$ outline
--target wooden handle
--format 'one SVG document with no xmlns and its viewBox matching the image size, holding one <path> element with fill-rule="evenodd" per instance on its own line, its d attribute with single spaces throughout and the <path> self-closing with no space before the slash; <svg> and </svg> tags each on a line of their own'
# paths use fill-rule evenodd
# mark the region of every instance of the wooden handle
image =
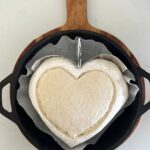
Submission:
<svg viewBox="0 0 150 150">
<path fill-rule="evenodd" d="M 62 26 L 46 33 L 34 40 L 29 47 L 33 44 L 38 42 L 47 37 L 57 32 L 71 30 L 86 30 L 94 32 L 101 34 L 101 36 L 108 37 L 106 38 L 110 39 L 122 47 L 122 49 L 125 49 L 125 52 L 128 53 L 129 58 L 131 55 L 131 53 L 129 49 L 118 39 L 112 35 L 102 30 L 96 28 L 92 26 L 88 23 L 87 12 L 87 0 L 66 0 L 67 2 L 67 22 Z M 135 61 L 136 63 L 138 62 L 136 61 Z"/>
<path fill-rule="evenodd" d="M 80 28 L 80 29 L 88 27 L 89 25 L 87 17 L 87 0 L 67 0 L 67 19 L 66 26 L 69 28 Z"/>
</svg>

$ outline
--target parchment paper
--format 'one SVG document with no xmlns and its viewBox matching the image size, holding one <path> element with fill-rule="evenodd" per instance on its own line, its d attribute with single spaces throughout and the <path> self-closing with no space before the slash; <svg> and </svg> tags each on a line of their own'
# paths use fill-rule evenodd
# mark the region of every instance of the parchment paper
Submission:
<svg viewBox="0 0 150 150">
<path fill-rule="evenodd" d="M 77 150 L 81 150 L 89 144 L 94 144 L 111 124 L 119 115 L 121 115 L 125 108 L 131 104 L 134 100 L 137 93 L 139 89 L 138 89 L 137 85 L 131 83 L 130 81 L 135 79 L 133 75 L 130 70 L 128 70 L 126 66 L 116 57 L 111 54 L 104 44 L 97 42 L 93 40 L 85 40 L 79 37 L 77 37 L 73 40 L 66 36 L 63 36 L 56 45 L 54 45 L 50 43 L 48 44 L 38 52 L 36 54 L 25 66 L 27 70 L 27 74 L 23 75 L 20 76 L 19 81 L 20 86 L 17 92 L 17 100 L 19 104 L 25 111 L 39 129 L 44 132 L 53 137 L 58 144 L 63 148 L 67 150 L 71 149 L 63 142 L 52 133 L 45 124 L 40 117 L 33 107 L 29 97 L 28 92 L 29 82 L 31 77 L 34 72 L 43 61 L 48 58 L 51 57 L 59 56 L 64 57 L 74 62 L 76 66 L 81 66 L 85 63 L 93 59 L 98 57 L 106 59 L 111 61 L 115 63 L 119 67 L 122 72 L 125 79 L 128 85 L 129 91 L 129 97 L 125 105 L 109 124 L 99 133 L 94 137 L 88 141 L 72 149 Z"/>
</svg>

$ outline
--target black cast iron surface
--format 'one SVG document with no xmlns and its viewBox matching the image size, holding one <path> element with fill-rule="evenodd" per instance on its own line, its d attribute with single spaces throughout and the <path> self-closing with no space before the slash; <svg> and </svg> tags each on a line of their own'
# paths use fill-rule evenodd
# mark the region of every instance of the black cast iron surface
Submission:
<svg viewBox="0 0 150 150">
<path fill-rule="evenodd" d="M 86 39 L 91 39 L 100 42 L 104 43 L 107 48 L 116 56 L 123 61 L 126 66 L 131 70 L 134 75 L 136 79 L 136 83 L 140 89 L 137 95 L 133 104 L 125 109 L 124 113 L 118 118 L 112 124 L 98 141 L 95 145 L 90 145 L 85 148 L 85 150 L 100 150 L 98 149 L 107 150 L 112 150 L 119 146 L 123 142 L 127 139 L 132 132 L 136 125 L 141 115 L 147 111 L 150 107 L 150 103 L 144 106 L 142 96 L 142 86 L 140 80 L 142 76 L 150 80 L 150 74 L 146 72 L 142 69 L 136 66 L 125 52 L 115 43 L 101 35 L 93 32 L 80 30 L 74 30 L 72 31 L 65 31 L 57 33 L 45 39 L 34 45 L 27 51 L 23 54 L 17 63 L 14 69 L 14 72 L 6 78 L 0 83 L 0 112 L 9 119 L 16 123 L 26 138 L 36 147 L 41 150 L 62 150 L 62 148 L 48 135 L 42 132 L 35 126 L 33 122 L 28 116 L 25 112 L 18 104 L 16 98 L 17 90 L 19 86 L 18 81 L 19 76 L 26 73 L 25 65 L 38 51 L 49 43 L 56 44 L 62 36 L 66 35 L 73 39 L 77 36 Z M 2 90 L 4 86 L 8 84 L 9 82 L 11 85 L 10 89 L 11 99 L 12 112 L 10 113 L 3 109 L 2 102 Z"/>
</svg>

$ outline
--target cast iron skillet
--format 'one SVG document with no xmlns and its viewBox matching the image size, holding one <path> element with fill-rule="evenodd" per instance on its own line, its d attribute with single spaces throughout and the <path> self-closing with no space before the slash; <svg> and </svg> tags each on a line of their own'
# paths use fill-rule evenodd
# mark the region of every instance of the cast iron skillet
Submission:
<svg viewBox="0 0 150 150">
<path fill-rule="evenodd" d="M 138 63 L 136 59 L 126 46 L 119 40 L 110 34 L 103 31 L 95 28 L 90 25 L 87 20 L 87 0 L 67 0 L 67 10 L 68 12 L 67 23 L 63 26 L 47 33 L 34 40 L 23 52 L 19 58 L 14 69 L 13 73 L 0 82 L 0 113 L 15 123 L 19 127 L 21 131 L 28 140 L 37 148 L 41 150 L 61 150 L 61 147 L 48 135 L 42 132 L 36 127 L 32 121 L 25 112 L 18 104 L 16 98 L 16 93 L 19 86 L 18 81 L 19 76 L 26 73 L 25 65 L 40 49 L 49 43 L 56 44 L 62 36 L 66 35 L 73 39 L 77 36 L 79 36 L 85 39 L 91 39 L 100 42 L 104 43 L 107 48 L 116 56 L 122 60 L 127 67 L 131 70 L 134 75 L 136 79 L 136 83 L 139 88 L 139 92 L 136 97 L 134 102 L 132 105 L 125 109 L 124 113 L 110 126 L 104 134 L 98 141 L 95 145 L 90 145 L 85 148 L 85 150 L 96 150 L 103 149 L 101 150 L 114 149 L 117 147 L 128 138 L 137 125 L 141 116 L 150 108 L 150 102 L 144 106 L 145 96 L 145 89 L 143 77 L 147 78 L 150 82 L 150 74 L 143 70 Z M 11 100 L 12 112 L 9 112 L 4 109 L 2 105 L 2 89 L 8 84 L 10 84 L 10 96 Z"/>
</svg>

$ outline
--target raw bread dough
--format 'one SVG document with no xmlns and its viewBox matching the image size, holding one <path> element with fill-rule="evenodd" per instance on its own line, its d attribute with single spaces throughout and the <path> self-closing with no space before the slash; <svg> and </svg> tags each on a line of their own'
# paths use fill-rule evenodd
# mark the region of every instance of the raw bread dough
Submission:
<svg viewBox="0 0 150 150">
<path fill-rule="evenodd" d="M 45 72 L 39 80 L 37 86 L 37 95 L 39 106 L 41 110 L 48 120 L 60 130 L 72 138 L 76 138 L 78 136 L 85 133 L 91 127 L 97 123 L 97 121 L 101 120 L 106 114 L 112 101 L 114 91 L 113 84 L 109 76 L 105 73 L 101 71 L 90 71 L 85 73 L 78 77 L 75 77 L 62 68 L 55 68 L 49 70 Z"/>
<path fill-rule="evenodd" d="M 73 147 L 88 140 L 102 130 L 113 118 L 119 111 L 125 103 L 128 97 L 128 89 L 125 81 L 118 67 L 110 61 L 102 59 L 96 59 L 91 61 L 87 63 L 81 68 L 77 68 L 69 61 L 63 58 L 59 57 L 54 57 L 48 59 L 43 62 L 33 75 L 30 81 L 29 90 L 29 95 L 31 99 L 33 105 L 36 110 L 39 114 L 42 119 L 52 132 L 57 136 L 63 141 L 71 147 Z"/>
</svg>

